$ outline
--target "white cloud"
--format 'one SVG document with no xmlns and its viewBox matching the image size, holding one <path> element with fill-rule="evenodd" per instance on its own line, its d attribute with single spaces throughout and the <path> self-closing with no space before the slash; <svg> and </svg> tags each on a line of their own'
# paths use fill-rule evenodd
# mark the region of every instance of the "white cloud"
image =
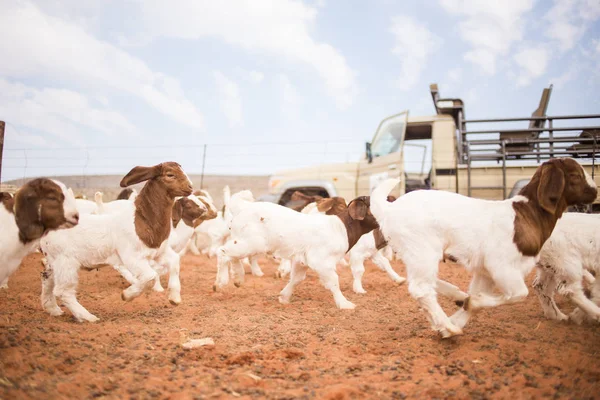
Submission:
<svg viewBox="0 0 600 400">
<path fill-rule="evenodd" d="M 397 84 L 400 89 L 405 91 L 409 90 L 418 83 L 422 69 L 428 65 L 428 59 L 441 44 L 442 40 L 414 18 L 403 15 L 392 17 L 392 25 L 390 29 L 395 39 L 395 43 L 392 53 L 396 55 L 401 61 L 401 69 L 400 76 L 397 80 Z"/>
<path fill-rule="evenodd" d="M 281 91 L 281 101 L 280 105 L 282 114 L 291 119 L 299 118 L 302 99 L 296 87 L 287 76 L 283 74 L 279 74 L 276 79 L 276 81 Z"/>
<path fill-rule="evenodd" d="M 144 35 L 149 41 L 151 37 L 165 36 L 177 38 L 194 39 L 213 36 L 220 38 L 229 44 L 241 47 L 250 52 L 269 53 L 291 61 L 304 63 L 312 67 L 324 82 L 328 94 L 334 98 L 338 108 L 344 109 L 352 105 L 358 92 L 355 73 L 347 64 L 342 54 L 329 44 L 317 41 L 312 34 L 318 9 L 293 0 L 214 1 L 210 0 L 182 0 L 174 2 L 155 1 L 138 1 L 146 31 Z"/>
<path fill-rule="evenodd" d="M 576 78 L 581 69 L 578 64 L 572 64 L 568 66 L 566 71 L 560 75 L 552 78 L 548 81 L 551 83 L 557 88 L 561 88 L 565 86 L 565 84 L 571 81 Z"/>
<path fill-rule="evenodd" d="M 45 132 L 72 144 L 83 145 L 82 132 L 91 130 L 107 135 L 133 135 L 137 134 L 135 127 L 126 118 L 117 112 L 92 106 L 86 97 L 74 91 L 50 88 L 38 89 L 19 83 L 12 83 L 0 77 L 0 115 L 10 123 L 19 126 L 23 126 Z"/>
<path fill-rule="evenodd" d="M 517 80 L 517 86 L 525 86 L 530 85 L 531 81 L 542 76 L 546 70 L 550 56 L 550 52 L 546 48 L 538 46 L 533 47 L 524 47 L 514 54 L 513 58 L 515 62 L 521 69 L 520 73 Z"/>
<path fill-rule="evenodd" d="M 28 2 L 10 2 L 4 5 L 0 18 L 0 54 L 10 54 L 10 62 L 0 62 L 0 76 L 19 78 L 43 76 L 78 82 L 83 86 L 110 87 L 136 96 L 167 116 L 183 124 L 196 128 L 203 128 L 203 117 L 193 104 L 186 98 L 177 80 L 167 75 L 153 71 L 141 60 L 106 42 L 101 41 L 88 34 L 79 24 L 45 14 L 34 5 Z"/>
<path fill-rule="evenodd" d="M 7 123 L 5 129 L 5 145 L 7 149 L 11 147 L 15 148 L 14 144 L 25 146 L 27 148 L 40 147 L 51 148 L 56 147 L 55 142 L 49 141 L 45 136 L 33 134 L 20 129 L 16 129 L 11 123 Z"/>
<path fill-rule="evenodd" d="M 546 36 L 558 42 L 561 51 L 571 50 L 582 37 L 586 31 L 594 21 L 600 18 L 600 2 L 596 0 L 555 0 L 553 6 L 543 18 L 549 22 L 546 32 Z"/>
<path fill-rule="evenodd" d="M 219 71 L 212 71 L 216 82 L 220 105 L 222 111 L 228 120 L 229 126 L 230 128 L 234 128 L 243 126 L 242 103 L 240 92 L 238 85 Z"/>
<path fill-rule="evenodd" d="M 234 70 L 236 76 L 249 83 L 254 84 L 259 84 L 263 82 L 264 78 L 264 73 L 254 70 L 250 70 L 244 69 L 240 67 L 236 67 Z"/>
<path fill-rule="evenodd" d="M 458 25 L 461 38 L 471 45 L 471 49 L 463 56 L 466 60 L 480 67 L 483 72 L 489 75 L 495 74 L 498 57 L 507 55 L 513 43 L 519 41 L 522 37 L 524 25 L 523 15 L 532 9 L 534 0 L 507 0 L 499 1 L 477 0 L 440 0 L 440 4 L 448 13 L 462 17 Z"/>
<path fill-rule="evenodd" d="M 250 75 L 249 73 L 250 78 L 253 83 L 258 83 L 262 82 L 264 78 L 264 74 L 260 72 L 256 71 L 250 71 Z"/>
</svg>

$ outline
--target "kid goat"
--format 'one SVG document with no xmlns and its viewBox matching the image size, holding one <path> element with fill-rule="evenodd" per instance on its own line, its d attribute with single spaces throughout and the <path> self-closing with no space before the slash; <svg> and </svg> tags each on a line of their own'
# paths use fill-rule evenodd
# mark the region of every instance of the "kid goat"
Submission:
<svg viewBox="0 0 600 400">
<path fill-rule="evenodd" d="M 543 246 L 537 266 L 537 274 L 533 286 L 537 294 L 546 317 L 558 320 L 565 320 L 570 319 L 577 323 L 582 323 L 586 316 L 600 323 L 600 215 L 576 213 L 566 213 L 558 222 L 550 237 Z M 563 314 L 554 301 L 554 296 L 556 292 L 567 295 L 577 307 L 569 316 Z M 591 299 L 585 296 L 582 283 L 586 279 L 591 286 Z M 594 271 L 596 278 L 592 277 L 589 271 Z"/>
<path fill-rule="evenodd" d="M 38 247 L 40 239 L 50 231 L 63 228 L 71 228 L 78 224 L 79 218 L 73 194 L 67 189 L 63 183 L 45 178 L 38 178 L 27 183 L 18 190 L 14 197 L 6 192 L 1 192 L 0 217 L 0 226 L 3 230 L 0 234 L 0 283 L 6 284 L 10 275 L 16 271 L 23 257 L 32 252 Z"/>
<path fill-rule="evenodd" d="M 461 334 L 473 311 L 485 307 L 492 307 L 521 301 L 529 294 L 524 278 L 536 264 L 536 257 L 551 234 L 556 223 L 568 206 L 581 203 L 592 203 L 597 197 L 596 184 L 580 165 L 571 158 L 549 160 L 538 168 L 528 185 L 524 187 L 516 197 L 502 201 L 490 201 L 472 198 L 449 192 L 433 190 L 412 191 L 391 204 L 386 201 L 386 196 L 399 181 L 386 179 L 373 193 L 371 208 L 380 225 L 385 238 L 406 264 L 410 292 L 427 314 L 433 329 L 439 331 L 444 338 Z M 465 300 L 462 308 L 449 318 L 438 304 L 436 296 L 436 279 L 439 261 L 450 255 L 474 274 L 469 289 L 470 296 Z M 500 296 L 494 293 L 495 288 L 499 290 Z"/>
<path fill-rule="evenodd" d="M 135 167 L 120 181 L 121 188 L 141 182 L 148 181 L 133 202 L 124 202 L 125 206 L 112 213 L 100 215 L 82 215 L 79 225 L 71 230 L 56 231 L 42 239 L 41 248 L 47 260 L 47 268 L 43 275 L 42 290 L 42 304 L 45 310 L 54 316 L 62 313 L 55 299 L 60 299 L 78 321 L 94 321 L 99 320 L 79 304 L 75 296 L 78 279 L 78 268 L 93 269 L 106 265 L 124 265 L 135 278 L 136 282 L 122 292 L 122 300 L 129 301 L 138 296 L 153 284 L 158 273 L 150 266 L 150 260 L 169 267 L 169 299 L 172 304 L 177 304 L 181 301 L 179 277 L 179 255 L 169 246 L 168 239 L 171 231 L 173 202 L 176 197 L 190 195 L 193 191 L 191 182 L 178 163 L 166 162 L 150 167 Z"/>
<path fill-rule="evenodd" d="M 292 265 L 289 284 L 280 292 L 279 302 L 288 303 L 296 285 L 303 281 L 308 267 L 317 272 L 323 285 L 332 292 L 337 307 L 343 309 L 351 309 L 356 306 L 346 299 L 340 290 L 336 264 L 361 236 L 377 227 L 377 223 L 369 210 L 369 197 L 359 197 L 350 202 L 346 211 L 335 216 L 303 214 L 277 204 L 247 201 L 253 198 L 248 191 L 241 191 L 231 198 L 231 211 L 233 215 L 230 238 L 218 251 L 218 273 L 214 288 L 226 285 L 229 279 L 228 270 L 229 263 L 233 264 L 235 284 L 239 286 L 243 282 L 244 270 L 240 260 L 246 257 L 259 254 L 272 254 L 278 257 L 292 259 Z"/>
</svg>

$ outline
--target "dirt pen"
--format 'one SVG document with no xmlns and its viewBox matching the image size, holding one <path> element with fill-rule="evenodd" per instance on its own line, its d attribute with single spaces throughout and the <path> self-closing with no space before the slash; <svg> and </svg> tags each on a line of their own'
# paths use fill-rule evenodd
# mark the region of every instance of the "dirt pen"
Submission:
<svg viewBox="0 0 600 400">
<path fill-rule="evenodd" d="M 337 310 L 329 292 L 320 285 L 312 271 L 297 289 L 289 305 L 280 305 L 276 299 L 285 282 L 274 277 L 276 264 L 263 260 L 265 277 L 246 276 L 245 286 L 212 292 L 216 262 L 203 256 L 185 256 L 182 260 L 182 305 L 170 306 L 166 294 L 150 292 L 127 304 L 119 296 L 126 283 L 112 268 L 80 273 L 79 300 L 101 320 L 96 324 L 76 324 L 68 314 L 53 318 L 40 309 L 40 254 L 28 255 L 20 269 L 11 278 L 8 290 L 0 290 L 0 399 L 96 398 L 119 399 L 265 398 L 280 399 L 318 398 L 333 399 L 394 398 L 506 398 L 517 399 L 544 398 L 596 398 L 600 397 L 600 325 L 576 325 L 545 320 L 533 292 L 523 303 L 479 312 L 466 328 L 465 335 L 448 340 L 438 339 L 404 285 L 398 286 L 368 262 L 363 284 L 368 293 L 360 296 L 352 292 L 350 270 L 339 268 L 342 291 L 358 306 L 354 311 Z M 466 289 L 469 277 L 460 266 L 442 265 L 440 276 Z M 216 345 L 187 350 L 181 347 L 188 339 L 212 337 Z M 449 301 L 441 303 L 447 311 L 457 307 Z M 404 276 L 403 266 L 394 262 L 394 268 Z"/>
</svg>

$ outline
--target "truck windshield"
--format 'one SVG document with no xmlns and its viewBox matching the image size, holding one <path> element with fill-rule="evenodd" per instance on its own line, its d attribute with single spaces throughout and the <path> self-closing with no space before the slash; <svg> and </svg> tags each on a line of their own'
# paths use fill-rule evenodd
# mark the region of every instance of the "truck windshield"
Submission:
<svg viewBox="0 0 600 400">
<path fill-rule="evenodd" d="M 380 127 L 375 137 L 371 146 L 373 157 L 378 157 L 393 153 L 398 151 L 402 142 L 405 128 L 405 122 L 406 116 L 402 114 L 384 121 Z"/>
</svg>

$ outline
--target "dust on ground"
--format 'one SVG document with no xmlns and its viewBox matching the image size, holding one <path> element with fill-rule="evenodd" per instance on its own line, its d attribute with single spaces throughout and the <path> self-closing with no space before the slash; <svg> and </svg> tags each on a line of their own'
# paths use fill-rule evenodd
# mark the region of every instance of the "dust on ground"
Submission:
<svg viewBox="0 0 600 400">
<path fill-rule="evenodd" d="M 79 301 L 102 320 L 94 324 L 74 322 L 68 311 L 61 317 L 48 316 L 40 307 L 40 254 L 28 255 L 19 271 L 11 277 L 8 290 L 0 290 L 0 397 L 5 399 L 94 398 L 118 399 L 259 398 L 287 399 L 316 398 L 336 399 L 391 398 L 589 398 L 600 397 L 600 325 L 588 324 L 582 326 L 546 320 L 532 292 L 524 303 L 478 312 L 466 328 L 464 336 L 441 341 L 403 285 L 398 286 L 369 262 L 363 281 L 367 295 L 353 294 L 350 270 L 338 267 L 342 291 L 358 308 L 350 311 L 336 309 L 331 294 L 321 286 L 314 272 L 309 270 L 307 280 L 298 286 L 289 305 L 278 304 L 277 297 L 286 282 L 274 277 L 276 264 L 263 260 L 264 278 L 247 275 L 245 284 L 237 289 L 233 285 L 218 293 L 211 291 L 217 263 L 205 257 L 188 255 L 182 258 L 182 305 L 170 306 L 166 293 L 149 292 L 125 304 L 119 296 L 126 283 L 112 268 L 80 272 Z M 440 276 L 466 289 L 469 277 L 462 267 L 442 264 Z M 184 350 L 181 345 L 189 339 L 213 337 L 215 346 Z M 450 314 L 456 305 L 442 299 L 441 304 Z M 393 262 L 395 270 L 405 277 L 403 265 Z M 563 300 L 558 305 L 569 311 L 572 307 Z"/>
</svg>

